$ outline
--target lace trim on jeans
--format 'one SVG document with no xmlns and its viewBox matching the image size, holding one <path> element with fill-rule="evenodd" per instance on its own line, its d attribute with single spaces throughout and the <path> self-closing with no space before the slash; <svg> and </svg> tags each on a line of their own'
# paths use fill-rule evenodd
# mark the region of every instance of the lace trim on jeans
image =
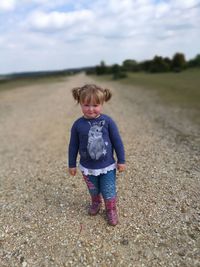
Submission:
<svg viewBox="0 0 200 267">
<path fill-rule="evenodd" d="M 79 167 L 82 173 L 87 176 L 88 175 L 92 175 L 97 176 L 101 174 L 105 174 L 109 171 L 116 169 L 116 163 L 114 163 L 105 168 L 99 169 L 88 169 L 84 167 L 80 164 L 79 163 Z"/>
</svg>

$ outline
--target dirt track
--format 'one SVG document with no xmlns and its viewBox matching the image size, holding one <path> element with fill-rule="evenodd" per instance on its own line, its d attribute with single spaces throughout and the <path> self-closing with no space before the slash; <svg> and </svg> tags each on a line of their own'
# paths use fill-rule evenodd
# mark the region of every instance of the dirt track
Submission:
<svg viewBox="0 0 200 267">
<path fill-rule="evenodd" d="M 33 85 L 0 92 L 0 258 L 0 266 L 4 267 L 17 266 L 29 267 L 56 266 L 128 266 L 141 267 L 165 266 L 196 267 L 200 265 L 200 183 L 199 130 L 181 117 L 181 110 L 163 107 L 155 96 L 147 91 L 107 83 L 113 92 L 113 99 L 105 105 L 104 111 L 116 120 L 125 143 L 127 163 L 127 172 L 118 175 L 118 203 L 120 223 L 117 227 L 107 226 L 104 209 L 95 217 L 90 217 L 87 213 L 87 208 L 89 201 L 89 195 L 80 174 L 75 177 L 68 176 L 66 154 L 70 128 L 73 121 L 81 115 L 79 107 L 73 102 L 70 91 L 72 87 L 95 81 L 81 74 L 54 84 Z"/>
</svg>

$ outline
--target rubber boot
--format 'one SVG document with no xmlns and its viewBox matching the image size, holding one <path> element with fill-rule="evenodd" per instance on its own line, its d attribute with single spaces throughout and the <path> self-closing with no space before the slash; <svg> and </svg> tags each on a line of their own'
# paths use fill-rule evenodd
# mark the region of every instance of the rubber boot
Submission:
<svg viewBox="0 0 200 267">
<path fill-rule="evenodd" d="M 117 225 L 118 223 L 118 217 L 116 207 L 116 198 L 111 199 L 105 200 L 106 213 L 108 221 L 109 224 L 113 226 Z"/>
<path fill-rule="evenodd" d="M 91 215 L 96 215 L 99 211 L 101 207 L 101 196 L 99 195 L 95 196 L 91 196 L 92 203 L 89 209 L 88 213 Z"/>
</svg>

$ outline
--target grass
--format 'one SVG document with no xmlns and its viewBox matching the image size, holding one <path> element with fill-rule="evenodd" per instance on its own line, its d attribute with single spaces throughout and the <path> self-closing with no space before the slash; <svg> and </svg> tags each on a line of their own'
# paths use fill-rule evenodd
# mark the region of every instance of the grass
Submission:
<svg viewBox="0 0 200 267">
<path fill-rule="evenodd" d="M 178 73 L 162 73 L 158 74 L 140 73 L 142 72 L 134 73 L 128 73 L 128 77 L 124 79 L 117 81 L 123 84 L 131 85 L 144 88 L 147 90 L 152 90 L 156 92 L 156 93 L 165 104 L 178 106 L 182 108 L 187 109 L 192 112 L 192 119 L 196 122 L 200 123 L 200 69 L 191 69 Z M 107 75 L 108 76 L 104 76 L 104 79 L 112 81 L 112 77 Z"/>
<path fill-rule="evenodd" d="M 61 75 L 56 75 L 32 77 L 26 77 L 14 78 L 10 79 L 0 80 L 0 92 L 4 90 L 13 89 L 20 87 L 32 85 L 36 84 L 53 83 L 57 82 L 61 82 L 68 76 L 63 74 Z"/>
<path fill-rule="evenodd" d="M 194 70 L 189 70 L 179 73 L 152 74 L 139 73 L 137 74 L 132 74 L 123 82 L 130 84 L 130 83 L 136 85 L 144 87 L 148 89 L 155 90 L 162 99 L 166 101 L 170 104 L 177 104 L 183 107 L 188 108 L 200 108 L 200 69 L 196 70 L 192 69 Z"/>
</svg>

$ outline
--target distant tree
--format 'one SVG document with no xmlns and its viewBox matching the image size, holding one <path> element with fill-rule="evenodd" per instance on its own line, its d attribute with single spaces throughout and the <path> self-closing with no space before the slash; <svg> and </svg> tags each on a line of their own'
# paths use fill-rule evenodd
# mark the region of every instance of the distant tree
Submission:
<svg viewBox="0 0 200 267">
<path fill-rule="evenodd" d="M 104 60 L 101 60 L 100 65 L 100 66 L 105 67 L 106 65 L 106 64 Z"/>
<path fill-rule="evenodd" d="M 111 68 L 113 74 L 116 74 L 120 72 L 120 65 L 118 64 L 114 64 Z"/>
<path fill-rule="evenodd" d="M 139 63 L 139 69 L 142 71 L 149 71 L 151 66 L 152 62 L 151 60 L 146 60 Z"/>
<path fill-rule="evenodd" d="M 170 70 L 170 65 L 167 63 L 166 62 L 161 56 L 155 56 L 151 63 L 151 65 L 149 71 L 153 73 L 165 72 Z"/>
<path fill-rule="evenodd" d="M 200 54 L 199 54 L 195 57 L 194 61 L 196 66 L 200 67 Z"/>
<path fill-rule="evenodd" d="M 173 71 L 177 71 L 178 72 L 182 70 L 186 67 L 186 63 L 185 56 L 183 53 L 178 53 L 174 54 L 174 55 L 172 59 L 172 69 Z"/>
<path fill-rule="evenodd" d="M 190 67 L 200 67 L 200 54 L 197 54 L 195 58 L 188 61 L 188 62 L 187 66 Z"/>
<path fill-rule="evenodd" d="M 96 74 L 98 75 L 102 75 L 107 73 L 107 68 L 105 62 L 102 60 L 100 63 L 100 65 L 96 66 Z"/>
<path fill-rule="evenodd" d="M 164 61 L 169 67 L 169 69 L 171 69 L 172 61 L 170 58 L 166 57 L 162 59 L 164 60 Z"/>
<path fill-rule="evenodd" d="M 138 71 L 139 69 L 139 67 L 137 61 L 136 61 L 132 59 L 127 59 L 123 61 L 122 66 L 123 70 L 126 71 L 131 71 L 129 72 L 134 71 Z"/>
<path fill-rule="evenodd" d="M 118 64 L 114 64 L 111 68 L 112 73 L 113 75 L 113 79 L 116 79 L 114 80 L 119 79 L 126 78 L 127 76 L 128 75 L 124 72 L 122 67 Z"/>
</svg>

